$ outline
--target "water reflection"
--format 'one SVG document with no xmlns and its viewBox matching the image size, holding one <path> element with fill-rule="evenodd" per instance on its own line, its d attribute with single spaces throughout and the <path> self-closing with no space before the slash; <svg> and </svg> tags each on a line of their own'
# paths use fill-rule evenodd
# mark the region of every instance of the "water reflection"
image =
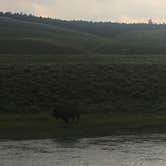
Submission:
<svg viewBox="0 0 166 166">
<path fill-rule="evenodd" d="M 76 144 L 79 144 L 80 140 L 79 138 L 78 138 L 67 137 L 63 138 L 53 139 L 54 143 L 58 145 L 59 147 L 66 148 L 72 148 L 78 145 Z"/>
<path fill-rule="evenodd" d="M 0 166 L 64 166 L 161 166 L 166 165 L 166 143 L 165 145 L 166 138 L 166 134 L 154 134 L 152 135 L 124 135 L 96 138 L 72 139 L 74 138 L 60 139 L 34 140 L 28 141 L 4 141 L 6 140 L 0 142 Z"/>
</svg>

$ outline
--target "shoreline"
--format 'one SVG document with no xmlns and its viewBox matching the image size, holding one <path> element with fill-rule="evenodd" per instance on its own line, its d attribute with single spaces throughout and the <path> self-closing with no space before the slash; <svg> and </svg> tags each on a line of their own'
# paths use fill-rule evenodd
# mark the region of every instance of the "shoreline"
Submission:
<svg viewBox="0 0 166 166">
<path fill-rule="evenodd" d="M 31 114 L 16 114 L 18 115 L 1 114 L 0 119 L 0 141 L 5 139 L 10 140 L 18 140 L 41 139 L 47 139 L 52 138 L 56 139 L 71 138 L 90 138 L 107 136 L 116 135 L 141 134 L 166 133 L 166 116 L 161 114 L 157 116 L 151 115 L 148 119 L 146 114 L 138 115 L 134 114 L 130 115 L 118 114 L 114 115 L 94 114 L 85 114 L 81 117 L 81 121 L 77 124 L 75 123 L 67 125 L 62 121 L 58 119 L 58 121 L 51 117 L 45 114 L 36 115 L 34 116 Z M 126 116 L 129 119 L 122 118 Z M 149 113 L 148 116 L 149 117 Z"/>
</svg>

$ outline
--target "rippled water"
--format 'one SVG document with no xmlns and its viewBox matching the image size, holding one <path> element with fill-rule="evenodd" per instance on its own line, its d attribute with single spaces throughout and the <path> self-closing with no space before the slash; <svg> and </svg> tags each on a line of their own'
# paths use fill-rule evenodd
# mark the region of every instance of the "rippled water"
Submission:
<svg viewBox="0 0 166 166">
<path fill-rule="evenodd" d="M 166 135 L 154 134 L 156 135 L 132 135 L 114 136 L 98 138 L 71 139 L 61 140 L 57 140 L 49 139 L 45 140 L 11 141 L 4 141 L 6 140 L 0 142 L 0 166 L 166 166 Z"/>
</svg>

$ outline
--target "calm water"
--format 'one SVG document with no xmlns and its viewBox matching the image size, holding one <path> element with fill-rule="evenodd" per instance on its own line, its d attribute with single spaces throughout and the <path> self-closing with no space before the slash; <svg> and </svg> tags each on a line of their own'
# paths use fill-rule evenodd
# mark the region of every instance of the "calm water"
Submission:
<svg viewBox="0 0 166 166">
<path fill-rule="evenodd" d="M 90 138 L 74 140 L 75 139 L 57 140 L 50 139 L 44 140 L 18 141 L 0 141 L 0 166 L 166 166 L 166 135 L 156 135 L 142 135 L 114 136 L 98 138 Z"/>
</svg>

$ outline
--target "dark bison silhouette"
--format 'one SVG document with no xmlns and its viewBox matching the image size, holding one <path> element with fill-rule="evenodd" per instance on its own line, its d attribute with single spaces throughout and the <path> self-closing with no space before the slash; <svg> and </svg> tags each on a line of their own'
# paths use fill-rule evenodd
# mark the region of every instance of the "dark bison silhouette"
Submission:
<svg viewBox="0 0 166 166">
<path fill-rule="evenodd" d="M 56 106 L 56 107 L 53 111 L 53 115 L 56 119 L 60 119 L 65 120 L 63 121 L 67 124 L 70 122 L 79 121 L 80 117 L 80 115 L 79 111 L 78 111 L 76 106 L 71 105 L 67 105 L 63 104 L 65 105 L 60 105 Z"/>
</svg>

